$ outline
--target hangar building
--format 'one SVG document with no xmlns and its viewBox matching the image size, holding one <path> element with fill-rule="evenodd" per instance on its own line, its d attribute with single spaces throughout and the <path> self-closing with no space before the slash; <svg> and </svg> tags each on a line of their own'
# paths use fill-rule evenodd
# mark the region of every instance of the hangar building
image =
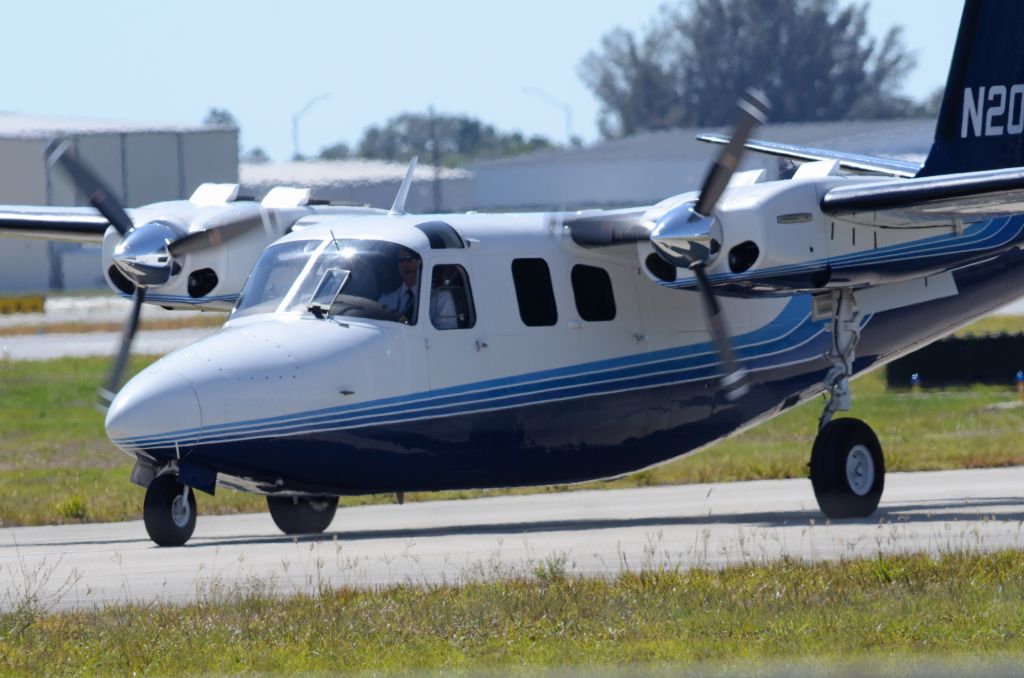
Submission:
<svg viewBox="0 0 1024 678">
<path fill-rule="evenodd" d="M 536 209 L 551 210 L 603 207 L 608 208 L 652 204 L 672 195 L 698 189 L 720 147 L 695 140 L 701 132 L 731 133 L 729 129 L 714 130 L 690 128 L 646 133 L 582 148 L 543 151 L 527 155 L 476 162 L 465 167 L 474 177 L 474 209 L 483 211 Z M 768 125 L 756 130 L 753 136 L 759 139 L 857 153 L 923 161 L 930 147 L 936 123 L 930 118 L 888 121 L 849 121 L 826 123 L 800 123 Z M 751 152 L 745 155 L 742 169 L 765 168 L 774 179 L 781 168 L 777 159 Z"/>
<path fill-rule="evenodd" d="M 473 162 L 460 169 L 438 169 L 419 165 L 407 204 L 410 212 L 431 212 L 438 203 L 443 211 L 494 211 L 555 210 L 652 204 L 671 195 L 698 188 L 719 149 L 694 139 L 700 132 L 717 131 L 729 134 L 729 130 L 677 129 L 636 135 L 581 148 L 548 150 L 520 156 Z M 241 164 L 240 174 L 243 193 L 259 198 L 275 185 L 311 187 L 314 198 L 389 208 L 406 172 L 405 164 L 358 159 L 341 161 Z M 883 121 L 855 121 L 769 125 L 757 130 L 756 138 L 850 152 L 923 161 L 934 135 L 934 119 Z M 765 168 L 773 179 L 788 168 L 774 158 L 750 152 L 744 158 L 744 169 Z"/>
</svg>

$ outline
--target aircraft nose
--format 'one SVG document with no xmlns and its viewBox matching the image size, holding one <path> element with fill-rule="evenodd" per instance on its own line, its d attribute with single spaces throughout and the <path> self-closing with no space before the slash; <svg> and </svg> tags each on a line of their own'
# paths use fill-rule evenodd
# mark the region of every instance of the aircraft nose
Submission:
<svg viewBox="0 0 1024 678">
<path fill-rule="evenodd" d="M 200 405 L 195 391 L 189 381 L 177 373 L 155 366 L 145 370 L 127 383 L 115 397 L 108 411 L 105 424 L 108 437 L 121 448 L 164 447 L 189 443 L 198 437 L 202 422 Z"/>
</svg>

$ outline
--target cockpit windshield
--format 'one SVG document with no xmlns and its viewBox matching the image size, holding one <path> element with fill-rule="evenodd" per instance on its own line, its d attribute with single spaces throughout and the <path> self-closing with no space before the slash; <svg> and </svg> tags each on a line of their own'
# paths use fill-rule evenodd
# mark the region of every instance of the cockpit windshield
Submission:
<svg viewBox="0 0 1024 678">
<path fill-rule="evenodd" d="M 416 320 L 416 303 L 420 272 L 420 256 L 399 244 L 381 241 L 353 240 L 317 240 L 293 241 L 272 246 L 263 253 L 255 265 L 232 313 L 232 318 L 281 311 L 300 312 L 313 311 L 319 317 L 325 314 L 372 318 L 414 324 Z"/>
</svg>

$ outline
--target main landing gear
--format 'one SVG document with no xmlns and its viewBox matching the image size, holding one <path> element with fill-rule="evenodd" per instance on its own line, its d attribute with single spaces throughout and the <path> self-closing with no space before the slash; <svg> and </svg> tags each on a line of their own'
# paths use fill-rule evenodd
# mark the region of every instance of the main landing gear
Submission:
<svg viewBox="0 0 1024 678">
<path fill-rule="evenodd" d="M 866 423 L 856 418 L 832 419 L 836 410 L 848 411 L 851 406 L 849 377 L 852 373 L 854 354 L 860 331 L 860 321 L 851 290 L 831 293 L 832 345 L 828 354 L 833 366 L 826 375 L 824 384 L 828 392 L 828 399 L 819 420 L 819 429 L 813 445 L 810 464 L 810 478 L 819 507 L 826 516 L 835 519 L 868 517 L 877 509 L 884 486 L 885 464 L 882 449 L 876 435 Z"/>
<path fill-rule="evenodd" d="M 299 497 L 285 496 L 281 497 L 267 496 L 269 511 L 274 522 L 281 531 L 288 535 L 303 534 L 315 534 L 322 533 L 332 522 L 338 506 L 339 497 Z"/>
<path fill-rule="evenodd" d="M 144 501 L 143 519 L 148 535 L 159 546 L 180 546 L 190 538 L 194 530 L 196 521 L 196 501 L 192 489 L 180 483 L 176 475 L 166 474 L 154 477 L 147 488 Z"/>
<path fill-rule="evenodd" d="M 187 542 L 192 535 L 196 524 L 196 500 L 192 488 L 182 484 L 176 474 L 169 469 L 162 474 L 154 477 L 148 482 L 144 502 L 143 517 L 146 530 L 153 542 L 160 546 L 180 546 Z M 337 510 L 339 498 L 335 496 L 319 497 L 283 497 L 267 496 L 268 507 L 273 521 L 282 532 L 289 535 L 322 533 L 332 522 Z M 143 473 L 138 473 L 139 480 L 145 482 L 149 478 Z"/>
</svg>

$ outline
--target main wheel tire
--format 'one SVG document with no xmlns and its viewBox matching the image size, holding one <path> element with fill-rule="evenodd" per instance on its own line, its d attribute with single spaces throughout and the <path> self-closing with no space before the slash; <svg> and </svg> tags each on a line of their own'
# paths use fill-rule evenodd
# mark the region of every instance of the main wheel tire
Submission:
<svg viewBox="0 0 1024 678">
<path fill-rule="evenodd" d="M 885 464 L 881 446 L 873 430 L 863 421 L 853 418 L 834 419 L 820 430 L 813 445 L 810 467 L 811 481 L 819 507 L 826 516 L 833 519 L 869 517 L 877 508 L 884 488 Z"/>
<path fill-rule="evenodd" d="M 332 522 L 338 506 L 338 497 L 280 497 L 268 496 L 267 500 L 269 511 L 274 522 L 281 531 L 289 535 L 322 533 Z"/>
<path fill-rule="evenodd" d="M 187 492 L 187 499 L 183 500 L 184 485 L 180 483 L 175 475 L 166 474 L 156 477 L 149 485 L 145 495 L 143 516 L 146 529 L 151 539 L 159 546 L 180 546 L 187 542 L 193 533 L 196 521 L 196 500 L 191 487 Z"/>
</svg>

